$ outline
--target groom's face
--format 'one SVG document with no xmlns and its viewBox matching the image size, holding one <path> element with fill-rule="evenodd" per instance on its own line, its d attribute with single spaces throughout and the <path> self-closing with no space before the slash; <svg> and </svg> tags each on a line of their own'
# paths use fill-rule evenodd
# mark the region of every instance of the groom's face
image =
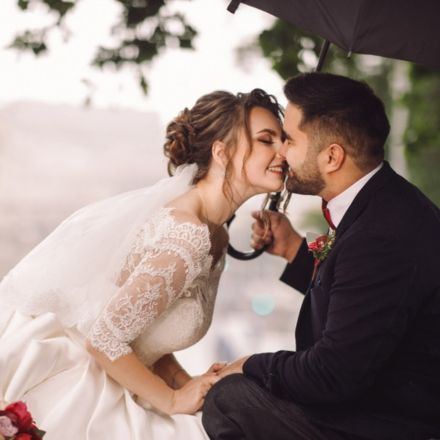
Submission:
<svg viewBox="0 0 440 440">
<path fill-rule="evenodd" d="M 286 184 L 286 188 L 291 192 L 299 194 L 319 195 L 326 185 L 319 168 L 318 159 L 319 150 L 317 145 L 310 144 L 308 135 L 300 129 L 302 117 L 302 112 L 299 107 L 289 103 L 286 109 L 283 127 L 286 139 L 280 152 L 285 158 L 290 168 Z"/>
</svg>

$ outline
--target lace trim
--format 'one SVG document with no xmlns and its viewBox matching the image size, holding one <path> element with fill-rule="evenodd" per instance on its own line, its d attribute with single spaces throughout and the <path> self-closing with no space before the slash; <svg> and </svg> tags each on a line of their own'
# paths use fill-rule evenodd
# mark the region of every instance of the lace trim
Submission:
<svg viewBox="0 0 440 440">
<path fill-rule="evenodd" d="M 126 276 L 120 290 L 110 301 L 92 327 L 88 337 L 93 347 L 107 355 L 112 361 L 131 352 L 130 344 L 147 328 L 178 298 L 183 295 L 201 273 L 209 271 L 212 261 L 209 251 L 211 245 L 207 226 L 194 224 L 189 222 L 180 222 L 169 213 L 175 208 L 162 208 L 142 229 L 132 247 L 123 270 Z"/>
</svg>

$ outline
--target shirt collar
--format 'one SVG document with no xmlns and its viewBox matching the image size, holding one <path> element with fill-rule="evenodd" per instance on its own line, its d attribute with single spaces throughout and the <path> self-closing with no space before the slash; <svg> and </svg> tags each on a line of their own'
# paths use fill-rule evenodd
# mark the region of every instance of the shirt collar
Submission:
<svg viewBox="0 0 440 440">
<path fill-rule="evenodd" d="M 358 193 L 371 178 L 375 174 L 383 167 L 383 161 L 377 167 L 367 174 L 358 180 L 353 184 L 341 193 L 332 199 L 328 202 L 327 207 L 329 209 L 332 221 L 337 228 L 339 224 Z"/>
</svg>

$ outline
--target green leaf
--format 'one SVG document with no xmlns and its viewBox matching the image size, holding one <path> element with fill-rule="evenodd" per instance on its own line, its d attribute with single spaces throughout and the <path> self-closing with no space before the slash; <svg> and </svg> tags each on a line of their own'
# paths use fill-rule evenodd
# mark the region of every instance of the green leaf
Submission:
<svg viewBox="0 0 440 440">
<path fill-rule="evenodd" d="M 18 0 L 17 4 L 19 8 L 23 10 L 27 10 L 29 6 L 29 0 Z"/>
<path fill-rule="evenodd" d="M 47 47 L 44 41 L 44 36 L 39 32 L 25 31 L 22 35 L 17 35 L 13 41 L 9 44 L 8 48 L 16 49 L 22 51 L 29 51 L 33 52 L 37 56 L 47 51 Z"/>
<path fill-rule="evenodd" d="M 140 74 L 139 80 L 139 84 L 144 94 L 147 95 L 148 93 L 148 88 L 149 86 L 147 81 L 144 75 L 142 74 Z"/>
</svg>

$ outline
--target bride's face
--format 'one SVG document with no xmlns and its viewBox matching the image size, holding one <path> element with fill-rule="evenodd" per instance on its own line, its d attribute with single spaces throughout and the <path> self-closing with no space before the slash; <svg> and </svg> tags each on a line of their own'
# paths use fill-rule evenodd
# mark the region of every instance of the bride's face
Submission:
<svg viewBox="0 0 440 440">
<path fill-rule="evenodd" d="M 282 128 L 278 120 L 271 112 L 264 108 L 260 107 L 254 107 L 250 112 L 249 121 L 251 140 L 251 146 L 250 148 L 243 128 L 238 138 L 238 143 L 236 152 L 233 157 L 234 175 L 238 185 L 245 188 L 248 197 L 249 196 L 261 193 L 280 191 L 283 187 L 285 172 L 283 157 L 277 154 L 282 144 L 281 138 Z M 242 169 L 245 173 L 245 177 L 243 176 Z"/>
</svg>

